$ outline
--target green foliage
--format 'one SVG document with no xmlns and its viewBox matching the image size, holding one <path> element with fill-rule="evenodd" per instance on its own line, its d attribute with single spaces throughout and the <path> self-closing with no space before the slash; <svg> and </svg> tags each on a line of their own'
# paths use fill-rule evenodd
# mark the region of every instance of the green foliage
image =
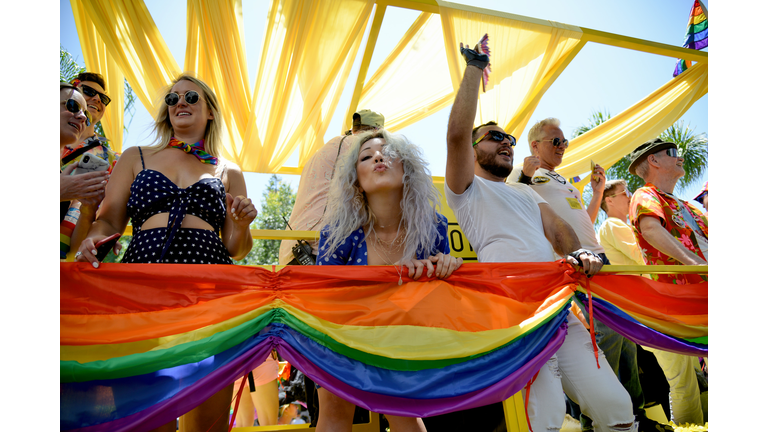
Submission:
<svg viewBox="0 0 768 432">
<path fill-rule="evenodd" d="M 676 189 L 678 195 L 702 178 L 708 164 L 708 139 L 705 133 L 695 134 L 693 129 L 679 121 L 660 134 L 659 138 L 677 144 L 680 153 L 685 160 L 683 164 L 686 174 L 677 182 Z M 627 182 L 628 189 L 633 192 L 645 184 L 642 178 L 629 173 L 630 158 L 626 155 L 606 170 L 606 180 L 623 179 Z M 611 116 L 609 112 L 603 113 L 598 111 L 593 113 L 586 124 L 574 130 L 573 137 L 581 135 L 608 120 Z M 591 187 L 585 187 L 583 197 L 585 207 L 591 201 L 592 195 Z M 596 230 L 606 218 L 604 211 L 599 211 L 595 224 Z"/>
<path fill-rule="evenodd" d="M 110 251 L 103 261 L 103 262 L 108 263 L 119 263 L 122 259 L 124 255 L 133 236 L 127 235 L 129 236 L 121 236 L 118 241 L 122 247 L 119 254 L 116 256 L 113 251 Z"/>
<path fill-rule="evenodd" d="M 282 230 L 286 228 L 286 223 L 282 218 L 289 219 L 296 199 L 296 194 L 289 185 L 283 182 L 279 176 L 273 174 L 270 178 L 267 188 L 263 193 L 261 205 L 261 210 L 251 225 L 251 229 Z M 235 261 L 236 264 L 247 265 L 278 265 L 279 256 L 280 240 L 254 240 L 253 248 L 244 259 Z"/>
<path fill-rule="evenodd" d="M 60 45 L 60 81 L 71 82 L 79 73 L 86 72 L 86 68 L 79 65 L 77 61 L 64 47 Z M 124 115 L 125 113 L 124 130 L 126 134 L 135 113 L 135 106 L 136 96 L 126 79 L 124 81 Z M 95 134 L 108 138 L 105 134 L 100 121 L 94 127 Z"/>
</svg>

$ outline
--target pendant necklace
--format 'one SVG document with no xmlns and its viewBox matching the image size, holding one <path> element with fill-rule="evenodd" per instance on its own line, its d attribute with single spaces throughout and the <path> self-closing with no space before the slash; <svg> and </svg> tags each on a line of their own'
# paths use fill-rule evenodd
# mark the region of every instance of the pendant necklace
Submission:
<svg viewBox="0 0 768 432">
<path fill-rule="evenodd" d="M 372 249 L 380 259 L 388 265 L 394 266 L 397 272 L 399 277 L 398 284 L 400 287 L 403 283 L 402 278 L 402 265 L 398 266 L 393 263 L 389 260 L 384 258 L 378 251 L 378 243 L 385 244 L 385 242 L 383 242 L 376 236 L 375 228 L 373 229 L 375 238 L 374 244 Z M 399 235 L 390 243 L 390 247 L 397 240 L 402 236 L 404 240 L 404 235 L 397 234 Z M 402 240 L 399 241 L 398 246 L 402 244 Z M 390 248 L 388 254 L 391 254 L 392 250 Z"/>
</svg>

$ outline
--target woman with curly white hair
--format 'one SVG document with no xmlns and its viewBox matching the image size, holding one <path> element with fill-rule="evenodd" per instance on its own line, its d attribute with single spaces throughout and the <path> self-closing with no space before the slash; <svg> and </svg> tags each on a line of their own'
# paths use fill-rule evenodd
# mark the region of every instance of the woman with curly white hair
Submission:
<svg viewBox="0 0 768 432">
<path fill-rule="evenodd" d="M 401 135 L 392 134 L 384 130 L 377 130 L 358 135 L 340 161 L 331 184 L 326 218 L 328 225 L 321 231 L 317 265 L 393 265 L 398 271 L 398 283 L 402 284 L 404 267 L 408 269 L 407 276 L 413 279 L 420 279 L 426 267 L 426 277 L 448 278 L 462 263 L 462 258 L 451 257 L 447 234 L 447 219 L 436 211 L 439 206 L 439 198 L 420 148 Z M 355 406 L 323 388 L 318 388 L 320 410 L 317 431 L 351 431 Z M 386 416 L 394 432 L 426 430 L 421 419 L 409 417 Z"/>
</svg>

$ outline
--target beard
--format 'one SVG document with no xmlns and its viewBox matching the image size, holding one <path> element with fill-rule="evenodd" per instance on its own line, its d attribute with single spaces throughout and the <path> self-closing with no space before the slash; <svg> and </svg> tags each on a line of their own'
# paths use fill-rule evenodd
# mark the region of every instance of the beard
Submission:
<svg viewBox="0 0 768 432">
<path fill-rule="evenodd" d="M 499 164 L 496 160 L 497 153 L 489 153 L 477 150 L 476 149 L 477 161 L 481 168 L 493 175 L 497 177 L 504 178 L 508 177 L 512 170 L 512 166 L 513 162 L 512 155 L 511 156 L 510 166 L 503 165 Z"/>
</svg>

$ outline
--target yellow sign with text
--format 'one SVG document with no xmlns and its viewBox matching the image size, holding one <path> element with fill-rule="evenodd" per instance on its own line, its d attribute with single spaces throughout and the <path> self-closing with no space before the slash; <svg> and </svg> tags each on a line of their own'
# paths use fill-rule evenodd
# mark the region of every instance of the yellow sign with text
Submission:
<svg viewBox="0 0 768 432">
<path fill-rule="evenodd" d="M 433 183 L 440 196 L 440 200 L 441 208 L 440 212 L 447 218 L 448 224 L 448 229 L 447 229 L 449 241 L 451 248 L 451 255 L 455 257 L 460 257 L 466 262 L 477 262 L 477 257 L 476 253 L 461 229 L 453 212 L 447 203 L 444 194 L 444 177 L 433 177 Z"/>
</svg>

